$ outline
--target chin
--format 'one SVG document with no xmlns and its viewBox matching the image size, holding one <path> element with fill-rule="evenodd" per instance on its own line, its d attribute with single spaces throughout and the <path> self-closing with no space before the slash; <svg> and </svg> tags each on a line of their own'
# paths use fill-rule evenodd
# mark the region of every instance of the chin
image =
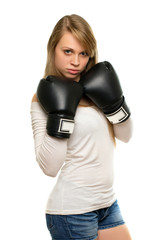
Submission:
<svg viewBox="0 0 160 240">
<path fill-rule="evenodd" d="M 80 73 L 79 75 L 65 74 L 64 77 L 72 79 L 72 80 L 79 81 L 80 77 Z M 78 79 L 79 80 L 77 80 L 77 79 Z"/>
</svg>

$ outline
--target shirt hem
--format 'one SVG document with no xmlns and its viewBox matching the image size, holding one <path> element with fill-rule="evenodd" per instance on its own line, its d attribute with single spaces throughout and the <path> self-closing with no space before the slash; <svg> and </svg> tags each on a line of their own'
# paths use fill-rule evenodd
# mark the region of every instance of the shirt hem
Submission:
<svg viewBox="0 0 160 240">
<path fill-rule="evenodd" d="M 70 210 L 50 210 L 46 209 L 45 212 L 47 214 L 54 214 L 63 215 L 76 214 L 80 214 L 92 211 L 101 209 L 102 208 L 110 207 L 116 200 L 116 198 L 114 198 L 114 200 L 108 204 L 105 204 L 107 203 L 101 205 L 88 208 L 81 210 L 83 209 L 78 210 L 80 209 L 72 210 L 74 209 Z"/>
</svg>

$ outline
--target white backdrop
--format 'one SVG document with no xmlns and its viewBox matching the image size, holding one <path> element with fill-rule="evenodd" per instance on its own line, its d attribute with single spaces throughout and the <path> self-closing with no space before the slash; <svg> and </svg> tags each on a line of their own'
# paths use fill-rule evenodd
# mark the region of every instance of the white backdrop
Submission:
<svg viewBox="0 0 160 240">
<path fill-rule="evenodd" d="M 85 18 L 91 26 L 97 40 L 99 55 L 99 61 L 110 61 L 118 73 L 126 100 L 131 110 L 134 124 L 134 135 L 128 144 L 117 141 L 115 156 L 115 187 L 122 213 L 134 240 L 160 239 L 159 226 L 160 203 L 159 184 L 160 180 L 159 167 L 160 156 L 159 152 L 160 118 L 159 108 L 160 56 L 160 37 L 159 33 L 160 25 L 160 10 L 158 6 L 158 0 L 138 0 L 72 1 L 55 1 L 51 0 L 39 1 L 24 1 L 1 1 L 0 11 L 1 37 L 0 41 L 1 87 L 0 101 L 1 105 L 1 134 L 0 211 L 0 238 L 4 240 L 9 239 L 27 240 L 32 239 L 50 239 L 45 220 L 45 208 L 48 196 L 56 180 L 43 174 L 36 161 L 35 157 L 30 115 L 30 105 L 31 99 L 44 72 L 47 53 L 47 43 L 54 26 L 62 16 L 75 13 Z"/>
</svg>

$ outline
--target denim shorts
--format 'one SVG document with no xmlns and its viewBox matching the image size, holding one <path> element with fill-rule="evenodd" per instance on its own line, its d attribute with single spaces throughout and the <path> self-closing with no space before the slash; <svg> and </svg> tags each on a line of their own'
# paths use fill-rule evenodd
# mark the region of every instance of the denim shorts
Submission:
<svg viewBox="0 0 160 240">
<path fill-rule="evenodd" d="M 118 203 L 117 199 L 113 204 L 109 207 L 104 208 L 81 214 L 58 215 L 54 214 L 47 214 L 46 212 L 46 219 L 47 227 L 51 235 L 52 239 L 53 240 L 61 239 L 61 240 L 65 239 L 66 240 L 74 239 L 89 240 L 93 240 L 97 238 L 98 236 L 98 230 L 102 229 L 106 229 L 115 227 L 119 225 L 125 224 Z"/>
</svg>

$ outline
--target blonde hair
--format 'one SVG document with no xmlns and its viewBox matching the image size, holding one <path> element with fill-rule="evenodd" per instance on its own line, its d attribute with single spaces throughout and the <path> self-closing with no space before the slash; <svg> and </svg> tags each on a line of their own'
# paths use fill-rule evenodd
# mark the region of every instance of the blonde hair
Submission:
<svg viewBox="0 0 160 240">
<path fill-rule="evenodd" d="M 96 64 L 98 63 L 98 58 L 97 43 L 92 30 L 90 26 L 86 20 L 80 16 L 75 14 L 71 14 L 73 15 L 66 15 L 59 20 L 56 24 L 52 32 L 47 45 L 47 58 L 46 65 L 43 78 L 45 78 L 49 75 L 51 75 L 62 76 L 58 69 L 56 67 L 54 63 L 54 56 L 56 46 L 59 41 L 65 32 L 68 31 L 74 35 L 81 43 L 85 48 L 86 49 L 89 56 L 89 60 L 84 71 L 82 73 L 81 71 L 81 76 L 84 74 L 91 68 Z M 113 138 L 114 144 L 116 144 L 112 125 L 106 118 L 108 125 L 109 123 L 109 131 L 112 138 Z"/>
</svg>

